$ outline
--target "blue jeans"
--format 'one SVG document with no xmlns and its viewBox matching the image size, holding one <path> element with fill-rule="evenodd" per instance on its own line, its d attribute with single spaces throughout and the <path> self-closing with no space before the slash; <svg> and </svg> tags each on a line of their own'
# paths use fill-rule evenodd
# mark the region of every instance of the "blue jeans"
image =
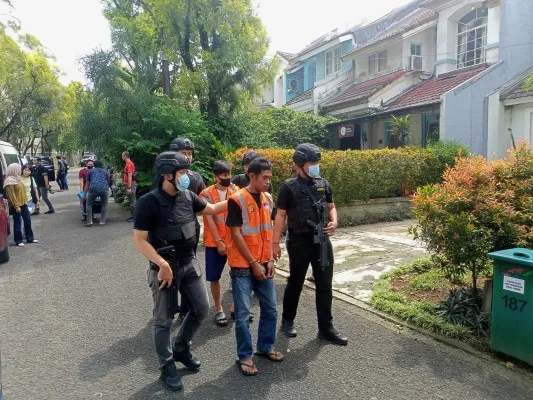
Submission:
<svg viewBox="0 0 533 400">
<path fill-rule="evenodd" d="M 87 216 L 87 223 L 89 224 L 93 222 L 93 204 L 97 197 L 100 197 L 101 201 L 101 206 L 100 221 L 105 223 L 107 210 L 109 191 L 107 190 L 99 190 L 97 191 L 89 192 L 87 196 L 86 208 Z"/>
<path fill-rule="evenodd" d="M 249 327 L 249 320 L 252 290 L 255 292 L 259 300 L 260 308 L 260 313 L 257 344 L 257 351 L 264 352 L 271 352 L 276 339 L 277 317 L 277 301 L 274 279 L 268 279 L 261 281 L 254 279 L 250 269 L 231 268 L 232 288 L 232 292 L 235 310 L 235 329 L 238 358 L 243 361 L 251 359 L 253 354 L 252 336 Z"/>
<path fill-rule="evenodd" d="M 21 213 L 17 213 L 13 208 L 14 232 L 14 240 L 17 245 L 23 242 L 22 225 L 22 220 L 24 223 L 24 229 L 26 237 L 27 242 L 29 243 L 33 242 L 34 236 L 31 225 L 31 219 L 29 210 L 27 205 L 23 205 L 21 208 Z"/>
<path fill-rule="evenodd" d="M 68 179 L 68 174 L 65 172 L 62 177 L 63 187 L 64 190 L 68 190 L 69 189 L 68 184 L 67 177 Z"/>
</svg>

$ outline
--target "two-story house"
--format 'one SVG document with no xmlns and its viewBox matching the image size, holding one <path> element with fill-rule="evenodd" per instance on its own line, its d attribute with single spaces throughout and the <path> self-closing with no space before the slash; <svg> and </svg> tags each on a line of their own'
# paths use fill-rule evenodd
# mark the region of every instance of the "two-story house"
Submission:
<svg viewBox="0 0 533 400">
<path fill-rule="evenodd" d="M 314 112 L 322 99 L 330 92 L 332 87 L 343 83 L 351 78 L 351 70 L 353 66 L 351 62 L 342 62 L 341 57 L 353 50 L 354 42 L 354 36 L 353 31 L 339 32 L 334 30 L 314 41 L 292 58 L 290 64 L 286 67 L 284 77 L 284 104 L 297 111 Z"/>
<path fill-rule="evenodd" d="M 430 136 L 459 141 L 475 153 L 490 157 L 502 157 L 512 144 L 520 139 L 533 140 L 533 110 L 532 93 L 523 90 L 523 82 L 533 71 L 533 0 L 428 0 L 419 4 L 420 8 L 405 20 L 399 30 L 393 26 L 366 45 L 345 56 L 342 60 L 355 59 L 356 81 L 323 107 L 323 111 L 339 116 L 342 122 L 335 126 L 340 148 L 379 148 L 387 145 L 390 116 L 412 115 L 411 144 L 424 145 Z"/>
<path fill-rule="evenodd" d="M 393 25 L 402 20 L 426 0 L 415 0 L 409 4 L 392 11 L 376 21 L 369 24 L 361 24 L 343 32 L 335 30 L 317 39 L 292 58 L 285 71 L 284 90 L 284 104 L 296 110 L 306 112 L 318 112 L 332 97 L 336 97 L 342 89 L 354 81 L 355 59 L 344 57 L 352 52 L 357 48 L 369 42 Z M 376 58 L 376 68 L 382 65 Z"/>
<path fill-rule="evenodd" d="M 351 53 L 342 58 L 346 61 L 352 60 L 355 64 L 353 81 L 322 106 L 321 112 L 336 116 L 341 122 L 334 125 L 337 131 L 338 145 L 340 149 L 353 149 L 382 148 L 388 145 L 387 124 L 384 118 L 377 118 L 379 110 L 385 104 L 431 76 L 434 69 L 436 46 L 437 15 L 433 11 L 422 7 L 423 1 L 414 1 L 407 5 L 409 11 L 369 41 L 359 46 Z M 422 123 L 421 118 L 414 118 L 413 123 L 416 127 Z"/>
</svg>

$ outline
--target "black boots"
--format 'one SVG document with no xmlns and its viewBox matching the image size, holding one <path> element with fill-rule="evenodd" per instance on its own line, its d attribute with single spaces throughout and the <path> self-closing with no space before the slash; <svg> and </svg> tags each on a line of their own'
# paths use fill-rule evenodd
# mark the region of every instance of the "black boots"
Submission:
<svg viewBox="0 0 533 400">
<path fill-rule="evenodd" d="M 344 346 L 348 344 L 348 338 L 345 334 L 341 333 L 334 328 L 332 326 L 331 328 L 322 330 L 319 330 L 318 335 L 319 338 L 322 339 L 327 340 L 335 344 Z"/>
<path fill-rule="evenodd" d="M 293 338 L 297 336 L 297 332 L 294 323 L 294 321 L 290 321 L 283 319 L 282 324 L 282 328 L 284 332 L 287 337 Z"/>
</svg>

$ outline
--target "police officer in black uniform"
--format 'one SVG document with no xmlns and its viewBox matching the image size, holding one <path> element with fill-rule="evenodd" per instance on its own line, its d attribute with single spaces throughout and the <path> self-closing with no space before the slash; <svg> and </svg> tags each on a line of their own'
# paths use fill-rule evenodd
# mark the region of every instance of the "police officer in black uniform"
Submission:
<svg viewBox="0 0 533 400">
<path fill-rule="evenodd" d="M 320 177 L 319 163 L 321 156 L 319 148 L 313 144 L 305 143 L 297 146 L 293 156 L 297 177 L 290 178 L 282 184 L 277 202 L 273 240 L 274 259 L 281 257 L 280 238 L 286 219 L 289 233 L 287 244 L 290 266 L 290 274 L 284 295 L 282 329 L 288 337 L 295 337 L 297 333 L 294 323 L 300 296 L 309 264 L 312 266 L 316 289 L 316 302 L 318 322 L 318 337 L 340 345 L 347 345 L 348 338 L 334 328 L 332 314 L 332 285 L 334 260 L 331 242 L 328 237 L 334 234 L 337 227 L 337 213 L 333 199 L 331 186 L 326 180 Z M 324 252 L 327 256 L 327 265 L 321 266 L 320 260 L 321 256 L 320 245 L 314 242 L 315 226 L 322 223 L 324 235 Z"/>
<path fill-rule="evenodd" d="M 201 362 L 190 353 L 189 343 L 208 312 L 209 304 L 206 288 L 200 267 L 195 255 L 196 235 L 195 225 L 196 213 L 216 215 L 227 209 L 227 202 L 209 204 L 189 190 L 189 177 L 187 173 L 190 163 L 186 156 L 171 151 L 160 154 L 156 159 L 156 171 L 159 178 L 159 187 L 140 198 L 134 211 L 134 242 L 136 247 L 150 262 L 148 273 L 148 282 L 151 289 L 154 303 L 153 317 L 154 339 L 161 370 L 161 378 L 171 390 L 179 390 L 182 386 L 174 361 L 179 361 L 191 370 L 198 370 Z M 191 307 L 173 343 L 170 338 L 171 326 L 176 309 L 178 288 Z"/>
<path fill-rule="evenodd" d="M 188 138 L 175 138 L 170 145 L 170 150 L 177 152 L 188 158 L 190 164 L 192 164 L 195 148 L 193 141 Z M 188 190 L 199 196 L 202 191 L 206 188 L 205 182 L 200 174 L 189 169 L 187 172 L 190 182 Z M 186 301 L 182 300 L 179 315 L 180 320 L 184 319 L 190 308 Z M 196 243 L 194 247 L 194 252 L 196 253 L 199 242 L 201 231 L 201 227 L 198 219 L 195 219 L 196 239 Z M 157 189 L 159 182 L 159 178 L 156 173 L 152 185 L 152 189 Z"/>
<path fill-rule="evenodd" d="M 248 167 L 254 159 L 262 157 L 261 154 L 255 151 L 247 151 L 243 156 L 242 160 L 242 164 L 244 169 L 244 173 L 235 175 L 230 182 L 241 188 L 241 189 L 247 187 L 250 182 L 250 179 L 247 173 Z M 272 186 L 271 183 L 267 192 L 271 194 L 272 192 Z"/>
</svg>

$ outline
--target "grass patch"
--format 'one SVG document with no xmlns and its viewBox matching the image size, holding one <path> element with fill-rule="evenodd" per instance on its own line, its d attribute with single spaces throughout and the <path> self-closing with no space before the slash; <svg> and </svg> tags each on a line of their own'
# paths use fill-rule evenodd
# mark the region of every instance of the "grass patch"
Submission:
<svg viewBox="0 0 533 400">
<path fill-rule="evenodd" d="M 434 267 L 430 258 L 425 258 L 406 265 L 401 266 L 384 274 L 374 286 L 371 303 L 376 309 L 393 315 L 414 325 L 447 337 L 469 342 L 477 347 L 485 347 L 484 343 L 480 342 L 467 327 L 454 324 L 437 315 L 435 310 L 436 306 L 446 299 L 452 289 L 467 285 L 466 281 L 452 283 L 446 278 L 441 270 Z"/>
</svg>

